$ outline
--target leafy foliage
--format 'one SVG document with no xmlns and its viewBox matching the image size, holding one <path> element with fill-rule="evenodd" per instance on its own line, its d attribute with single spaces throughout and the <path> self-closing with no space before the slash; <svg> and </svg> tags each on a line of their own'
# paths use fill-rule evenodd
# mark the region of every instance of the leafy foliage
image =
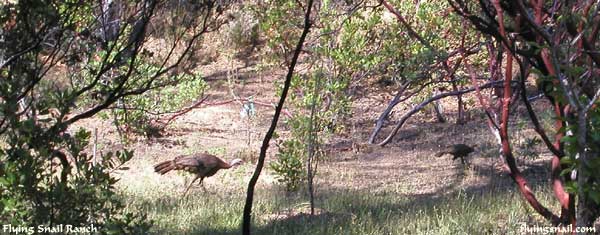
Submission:
<svg viewBox="0 0 600 235">
<path fill-rule="evenodd" d="M 148 230 L 150 226 L 143 215 L 120 212 L 124 207 L 119 197 L 114 191 L 114 186 L 117 181 L 110 173 L 118 169 L 133 156 L 133 151 L 124 150 L 113 153 L 108 151 L 97 164 L 93 164 L 91 157 L 82 152 L 89 142 L 90 133 L 82 128 L 72 136 L 66 133 L 40 141 L 34 133 L 41 130 L 29 120 L 24 120 L 21 124 L 24 128 L 6 133 L 6 147 L 2 148 L 0 184 L 0 191 L 2 196 L 0 200 L 0 221 L 5 224 L 11 224 L 15 226 L 32 226 L 56 224 L 66 224 L 83 226 L 91 224 L 103 226 L 103 232 L 116 234 L 120 231 L 134 231 L 139 234 Z M 30 146 L 27 151 L 21 146 Z M 30 141 L 37 141 L 35 145 Z M 48 150 L 57 148 L 62 150 Z M 69 152 L 68 156 L 62 152 Z"/>
<path fill-rule="evenodd" d="M 133 157 L 133 150 L 102 151 L 101 158 L 95 159 L 87 154 L 90 134 L 86 129 L 74 130 L 73 124 L 111 108 L 119 109 L 123 103 L 130 102 L 147 109 L 167 110 L 183 104 L 202 93 L 205 88 L 204 82 L 195 75 L 181 75 L 169 72 L 181 66 L 202 34 L 222 24 L 214 2 L 204 1 L 193 6 L 194 14 L 203 17 L 189 18 L 185 15 L 171 22 L 185 21 L 185 24 L 175 24 L 174 31 L 164 30 L 174 36 L 163 35 L 170 48 L 150 47 L 146 43 L 152 39 L 149 27 L 156 12 L 167 13 L 171 7 L 163 1 L 123 2 L 50 1 L 9 1 L 0 6 L 0 107 L 0 223 L 16 226 L 29 226 L 67 224 L 75 226 L 96 225 L 102 234 L 146 234 L 151 225 L 142 214 L 125 213 L 122 199 L 115 190 L 114 171 L 127 169 L 122 166 Z M 148 100 L 135 97 L 149 91 L 155 91 Z M 144 115 L 136 114 L 135 120 L 145 119 Z"/>
<path fill-rule="evenodd" d="M 444 76 L 429 67 L 437 62 L 437 58 L 444 57 L 444 53 L 434 49 L 449 47 L 460 42 L 455 40 L 450 43 L 445 36 L 441 36 L 430 30 L 424 30 L 431 27 L 440 28 L 447 27 L 449 35 L 460 32 L 458 28 L 448 27 L 460 23 L 458 18 L 454 17 L 441 18 L 435 14 L 446 9 L 448 4 L 422 4 L 418 11 L 417 28 L 434 48 L 415 42 L 392 17 L 382 13 L 386 9 L 367 7 L 368 3 L 342 2 L 324 1 L 318 9 L 319 14 L 315 18 L 315 29 L 309 40 L 307 48 L 311 53 L 305 62 L 311 66 L 306 75 L 294 77 L 290 102 L 295 110 L 295 116 L 286 122 L 292 130 L 286 147 L 280 149 L 280 156 L 284 159 L 277 158 L 277 162 L 288 161 L 289 155 L 297 154 L 296 158 L 305 161 L 309 147 L 309 136 L 315 140 L 316 149 L 328 140 L 331 134 L 345 131 L 343 123 L 348 115 L 355 90 L 352 87 L 368 85 L 368 78 L 375 77 L 392 81 L 392 85 L 406 81 L 421 84 L 434 79 Z M 285 52 L 291 51 L 290 41 L 298 34 L 297 22 L 301 20 L 297 12 L 300 8 L 294 0 L 281 3 L 258 7 L 261 18 L 261 28 L 266 36 L 266 44 L 276 52 L 271 60 L 286 59 Z M 412 9 L 414 3 L 402 3 L 403 8 Z M 276 171 L 281 176 L 292 170 L 282 171 L 280 166 Z M 316 108 L 315 116 L 311 118 L 311 108 Z M 296 144 L 297 140 L 303 140 L 301 144 Z M 426 96 L 427 92 L 418 93 Z"/>
<path fill-rule="evenodd" d="M 557 159 L 561 159 L 562 175 L 566 177 L 561 179 L 567 191 L 576 195 L 577 209 L 571 204 L 567 203 L 567 197 L 560 187 L 554 187 L 555 192 L 564 209 L 561 213 L 560 217 L 538 203 L 532 193 L 520 187 L 521 192 L 528 194 L 528 200 L 539 213 L 556 224 L 576 221 L 576 226 L 591 226 L 600 215 L 600 178 L 596 172 L 600 169 L 599 150 L 600 143 L 592 137 L 598 129 L 596 121 L 598 113 L 598 98 L 600 87 L 597 77 L 593 71 L 597 70 L 600 59 L 597 55 L 589 52 L 598 48 L 597 26 L 600 20 L 595 13 L 591 14 L 590 9 L 598 9 L 598 2 L 584 2 L 556 1 L 553 7 L 543 2 L 528 5 L 519 2 L 501 1 L 483 1 L 468 4 L 463 1 L 449 1 L 456 13 L 472 24 L 476 30 L 494 40 L 503 47 L 495 47 L 488 43 L 490 55 L 490 67 L 490 76 L 509 82 L 512 71 L 504 71 L 507 75 L 502 78 L 502 57 L 507 57 L 506 69 L 510 68 L 513 57 L 520 68 L 521 83 L 525 85 L 529 76 L 529 70 L 533 71 L 537 87 L 553 105 L 555 123 L 554 134 L 560 142 L 552 144 L 544 131 L 536 123 L 536 111 L 527 105 L 529 114 L 532 119 L 538 133 Z M 504 153 L 513 175 L 520 174 L 514 165 L 512 154 L 507 154 L 510 147 L 506 124 L 501 123 L 501 136 L 504 146 Z M 504 123 L 508 121 L 508 99 L 504 99 L 503 110 Z M 546 12 L 556 17 L 544 19 Z M 509 35 L 526 34 L 532 34 L 513 37 Z M 522 87 L 522 92 L 527 92 L 526 87 Z M 508 54 L 501 49 L 510 50 Z M 558 58 L 570 58 L 565 61 Z M 553 171 L 559 168 L 553 166 Z"/>
<path fill-rule="evenodd" d="M 165 126 L 159 122 L 164 114 L 174 113 L 200 98 L 208 87 L 205 82 L 199 74 L 180 74 L 171 80 L 178 82 L 175 85 L 167 86 L 162 89 L 157 89 L 149 91 L 143 96 L 133 96 L 122 99 L 120 104 L 111 112 L 105 112 L 102 116 L 107 119 L 112 117 L 114 124 L 119 126 L 128 132 L 139 134 L 149 137 L 158 136 Z"/>
<path fill-rule="evenodd" d="M 301 186 L 305 179 L 306 175 L 304 168 L 303 155 L 304 146 L 299 140 L 285 140 L 279 150 L 279 151 L 276 155 L 276 161 L 271 162 L 270 166 L 276 174 L 278 182 L 284 184 L 287 191 L 297 191 Z"/>
</svg>

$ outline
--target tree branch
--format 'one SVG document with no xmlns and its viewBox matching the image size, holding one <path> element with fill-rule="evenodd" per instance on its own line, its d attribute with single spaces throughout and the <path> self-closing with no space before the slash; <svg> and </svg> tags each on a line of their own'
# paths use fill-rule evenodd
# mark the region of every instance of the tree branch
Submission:
<svg viewBox="0 0 600 235">
<path fill-rule="evenodd" d="M 266 156 L 266 152 L 269 146 L 269 143 L 274 133 L 287 95 L 289 90 L 297 61 L 302 49 L 305 39 L 311 28 L 310 16 L 313 5 L 313 0 L 308 0 L 306 13 L 304 19 L 304 25 L 303 30 L 295 49 L 293 57 L 289 66 L 279 102 L 277 106 L 270 126 L 263 140 L 257 164 L 254 172 L 249 182 L 243 214 L 243 220 L 242 233 L 245 235 L 250 235 L 251 229 L 251 216 L 254 192 L 255 187 L 263 167 Z"/>
<path fill-rule="evenodd" d="M 460 95 L 471 92 L 475 90 L 475 88 L 470 88 L 466 89 L 444 93 L 439 94 L 428 99 L 419 104 L 412 108 L 409 112 L 405 114 L 401 117 L 400 121 L 388 136 L 381 142 L 376 145 L 384 146 L 389 143 L 399 130 L 410 117 L 419 111 L 423 108 L 428 104 L 432 102 L 449 96 L 453 96 Z M 480 88 L 489 88 L 494 87 L 503 82 L 501 81 L 494 81 L 485 84 Z"/>
</svg>

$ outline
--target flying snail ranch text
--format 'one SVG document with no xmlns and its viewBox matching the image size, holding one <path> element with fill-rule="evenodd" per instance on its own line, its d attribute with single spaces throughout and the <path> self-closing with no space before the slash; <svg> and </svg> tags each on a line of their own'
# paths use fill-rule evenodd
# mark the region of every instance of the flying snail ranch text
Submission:
<svg viewBox="0 0 600 235">
<path fill-rule="evenodd" d="M 59 233 L 63 234 L 72 233 L 93 233 L 98 232 L 98 227 L 92 224 L 87 226 L 75 226 L 67 224 L 60 224 L 52 226 L 44 225 L 38 225 L 37 227 L 15 226 L 9 225 L 2 225 L 2 233 L 15 234 L 22 234 L 45 233 Z"/>
</svg>

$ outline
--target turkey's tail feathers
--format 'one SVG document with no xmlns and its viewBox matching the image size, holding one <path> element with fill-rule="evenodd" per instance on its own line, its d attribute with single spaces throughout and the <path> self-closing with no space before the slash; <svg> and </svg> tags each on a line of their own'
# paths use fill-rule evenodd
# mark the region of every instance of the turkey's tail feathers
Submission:
<svg viewBox="0 0 600 235">
<path fill-rule="evenodd" d="M 166 161 L 156 164 L 154 167 L 155 172 L 156 172 L 162 175 L 174 169 L 174 165 L 172 160 L 168 160 L 170 161 Z"/>
</svg>

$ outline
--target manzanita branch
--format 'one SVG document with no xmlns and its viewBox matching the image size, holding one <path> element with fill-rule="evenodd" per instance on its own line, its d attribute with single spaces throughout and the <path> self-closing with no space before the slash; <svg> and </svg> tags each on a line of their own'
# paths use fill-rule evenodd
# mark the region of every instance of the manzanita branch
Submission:
<svg viewBox="0 0 600 235">
<path fill-rule="evenodd" d="M 503 14 L 504 14 L 502 7 L 500 5 L 499 0 L 493 0 L 492 3 L 496 11 L 498 19 L 500 34 L 502 41 L 509 42 L 504 45 L 508 51 L 505 69 L 504 87 L 502 103 L 502 113 L 500 125 L 500 134 L 502 146 L 502 153 L 510 170 L 511 177 L 518 185 L 519 190 L 529 204 L 540 214 L 545 218 L 549 220 L 554 224 L 560 223 L 559 217 L 557 216 L 539 202 L 528 185 L 528 182 L 517 167 L 516 162 L 510 144 L 508 132 L 508 123 L 510 114 L 509 109 L 511 97 L 511 88 L 510 84 L 512 79 L 512 67 L 513 59 L 511 51 L 509 47 L 510 43 L 505 31 Z"/>
</svg>

